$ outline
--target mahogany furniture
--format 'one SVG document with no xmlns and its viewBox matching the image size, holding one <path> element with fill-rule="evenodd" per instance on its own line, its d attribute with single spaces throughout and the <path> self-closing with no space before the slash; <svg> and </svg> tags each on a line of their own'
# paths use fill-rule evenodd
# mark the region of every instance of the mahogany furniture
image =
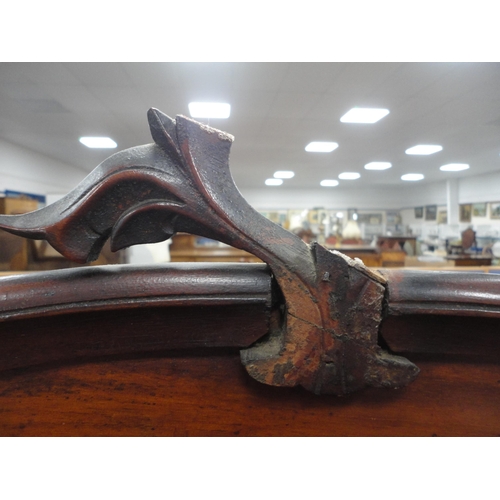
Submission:
<svg viewBox="0 0 500 500">
<path fill-rule="evenodd" d="M 487 266 L 491 265 L 492 261 L 492 257 L 490 257 L 483 255 L 462 254 L 460 255 L 449 255 L 446 257 L 446 261 L 453 262 L 455 266 Z"/>
<path fill-rule="evenodd" d="M 469 228 L 462 232 L 460 251 L 456 253 L 452 250 L 451 254 L 446 257 L 447 261 L 453 262 L 455 266 L 489 266 L 492 262 L 492 255 L 484 255 L 470 252 L 472 246 L 477 245 L 476 238 L 476 234 L 470 226 Z"/>
<path fill-rule="evenodd" d="M 4 233 L 0 235 L 0 270 L 4 271 L 11 270 L 19 271 L 27 269 L 29 258 L 29 242 L 24 239 L 14 235 Z M 31 199 L 8 197 L 0 197 L 0 214 L 5 214 L 9 215 L 20 214 L 36 210 L 38 207 L 38 201 Z"/>
<path fill-rule="evenodd" d="M 55 204 L 30 214 L 0 217 L 0 227 L 15 234 L 48 241 L 66 257 L 81 262 L 94 261 L 108 238 L 114 251 L 135 244 L 161 241 L 180 231 L 215 239 L 255 255 L 263 264 L 179 263 L 153 267 L 98 266 L 0 278 L 0 434 L 13 435 L 315 436 L 364 436 L 499 435 L 500 381 L 498 318 L 500 311 L 499 276 L 483 273 L 406 271 L 396 269 L 372 270 L 355 260 L 314 243 L 310 245 L 261 216 L 246 203 L 233 184 L 227 165 L 232 136 L 184 117 L 173 119 L 154 109 L 147 113 L 154 143 L 115 154 L 99 166 L 74 191 Z"/>
</svg>

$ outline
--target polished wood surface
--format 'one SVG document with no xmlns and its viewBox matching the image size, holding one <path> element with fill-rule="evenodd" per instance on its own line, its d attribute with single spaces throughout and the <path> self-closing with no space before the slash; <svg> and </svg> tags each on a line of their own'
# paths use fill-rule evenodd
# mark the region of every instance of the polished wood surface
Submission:
<svg viewBox="0 0 500 500">
<path fill-rule="evenodd" d="M 498 362 L 481 362 L 453 357 L 414 355 L 412 359 L 423 369 L 417 380 L 407 387 L 397 390 L 367 388 L 361 392 L 344 397 L 313 395 L 300 388 L 279 388 L 262 385 L 248 377 L 236 352 L 215 350 L 198 355 L 179 354 L 161 358 L 110 360 L 105 362 L 46 367 L 42 369 L 5 372 L 0 375 L 0 434 L 4 436 L 496 436 L 500 435 L 500 420 L 497 415 L 500 405 L 500 366 Z"/>
<path fill-rule="evenodd" d="M 268 332 L 273 303 L 271 278 L 265 264 L 221 264 L 217 266 L 191 263 L 143 268 L 132 266 L 114 266 L 88 267 L 0 278 L 0 371 L 42 365 L 53 362 L 65 362 L 121 354 L 140 356 L 169 349 L 225 346 L 248 347 Z"/>
<path fill-rule="evenodd" d="M 226 264 L 232 279 L 215 282 L 224 270 L 220 266 L 204 269 L 201 282 L 201 264 L 182 264 L 166 288 L 161 266 L 140 273 L 135 268 L 115 274 L 129 291 L 127 300 L 137 306 L 123 309 L 117 301 L 120 285 L 102 279 L 114 272 L 92 268 L 54 272 L 50 282 L 37 280 L 37 273 L 0 280 L 5 284 L 18 280 L 18 291 L 24 286 L 49 301 L 44 311 L 13 313 L 18 302 L 14 286 L 12 296 L 5 302 L 0 331 L 2 349 L 0 368 L 0 435 L 5 436 L 490 436 L 500 435 L 500 336 L 497 329 L 495 287 L 496 276 L 485 273 L 445 273 L 440 290 L 434 290 L 434 298 L 425 293 L 425 271 L 384 270 L 392 278 L 388 296 L 388 313 L 381 325 L 379 343 L 395 354 L 403 355 L 420 368 L 420 374 L 409 386 L 398 389 L 370 388 L 342 397 L 328 395 L 316 396 L 303 389 L 266 386 L 252 379 L 243 367 L 239 350 L 264 336 L 269 329 L 270 281 L 263 264 Z M 468 317 L 448 315 L 450 303 L 458 315 L 460 300 L 467 306 L 467 295 L 445 294 L 444 285 L 453 290 L 460 281 L 486 296 L 477 298 L 478 303 L 489 303 L 490 311 L 478 309 Z M 99 310 L 82 312 L 82 306 L 90 297 L 63 288 L 79 282 L 102 283 L 93 288 L 109 301 Z M 198 306 L 176 299 L 190 290 L 198 292 Z M 50 294 L 59 275 L 61 297 Z M 74 305 L 69 309 L 61 307 L 61 298 Z M 219 305 L 210 304 L 210 287 Z M 155 307 L 153 303 L 161 293 L 165 296 Z M 429 306 L 422 305 L 422 299 L 429 299 Z M 246 299 L 241 292 L 246 288 L 249 293 Z M 406 312 L 398 309 L 413 304 Z M 434 314 L 439 306 L 444 314 Z M 147 287 L 157 287 L 155 294 Z"/>
<path fill-rule="evenodd" d="M 379 273 L 385 277 L 388 283 L 386 293 L 386 314 L 395 316 L 399 315 L 418 314 L 429 315 L 433 314 L 444 315 L 454 315 L 459 317 L 472 316 L 477 318 L 490 317 L 500 317 L 500 286 L 499 275 L 492 273 L 453 271 L 430 271 L 399 269 L 380 269 Z"/>
<path fill-rule="evenodd" d="M 453 262 L 455 266 L 459 267 L 468 266 L 490 266 L 492 262 L 492 257 L 490 256 L 477 255 L 467 254 L 463 254 L 459 255 L 450 255 L 446 257 L 446 261 Z"/>
</svg>

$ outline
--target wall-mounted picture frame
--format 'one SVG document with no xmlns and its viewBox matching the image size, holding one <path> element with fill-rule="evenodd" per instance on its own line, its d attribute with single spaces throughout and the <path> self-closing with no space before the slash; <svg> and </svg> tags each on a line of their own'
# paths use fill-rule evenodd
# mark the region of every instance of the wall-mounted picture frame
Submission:
<svg viewBox="0 0 500 500">
<path fill-rule="evenodd" d="M 490 210 L 490 218 L 493 219 L 500 219 L 500 202 L 493 202 L 489 204 Z"/>
<path fill-rule="evenodd" d="M 312 209 L 314 210 L 309 210 L 308 215 L 308 222 L 311 224 L 319 224 L 319 218 L 320 214 L 318 209 Z"/>
<path fill-rule="evenodd" d="M 447 210 L 439 210 L 437 216 L 437 223 L 440 224 L 447 224 Z"/>
<path fill-rule="evenodd" d="M 373 225 L 381 225 L 383 220 L 383 215 L 380 213 L 359 213 L 358 216 L 358 223 L 368 224 Z"/>
<path fill-rule="evenodd" d="M 476 204 L 472 204 L 472 216 L 477 217 L 486 217 L 487 211 L 487 204 L 485 203 L 474 203 Z"/>
<path fill-rule="evenodd" d="M 459 207 L 459 219 L 461 223 L 466 223 L 471 222 L 472 212 L 472 204 L 460 204 Z"/>
<path fill-rule="evenodd" d="M 430 205 L 425 207 L 425 220 L 430 221 L 435 221 L 437 216 L 437 205 Z"/>
<path fill-rule="evenodd" d="M 387 212 L 386 213 L 386 221 L 387 225 L 396 225 L 401 224 L 401 216 L 399 212 L 395 212 L 389 211 Z"/>
<path fill-rule="evenodd" d="M 415 207 L 414 211 L 414 215 L 416 219 L 420 219 L 423 218 L 423 207 Z"/>
</svg>

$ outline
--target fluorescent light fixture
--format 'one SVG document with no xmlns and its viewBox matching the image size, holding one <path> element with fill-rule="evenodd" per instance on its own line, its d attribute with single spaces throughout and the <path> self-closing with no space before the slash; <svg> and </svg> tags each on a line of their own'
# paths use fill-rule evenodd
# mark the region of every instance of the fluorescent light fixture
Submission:
<svg viewBox="0 0 500 500">
<path fill-rule="evenodd" d="M 334 142 L 310 142 L 305 148 L 306 151 L 311 152 L 331 152 L 337 148 L 338 144 Z"/>
<path fill-rule="evenodd" d="M 230 112 L 231 108 L 230 104 L 225 103 L 203 102 L 191 102 L 188 106 L 191 117 L 196 118 L 227 118 L 230 116 Z"/>
<path fill-rule="evenodd" d="M 329 179 L 325 179 L 320 182 L 320 185 L 326 187 L 331 187 L 338 186 L 339 182 L 336 180 Z"/>
<path fill-rule="evenodd" d="M 352 180 L 360 178 L 360 174 L 356 172 L 344 172 L 338 175 L 339 179 L 348 180 Z"/>
<path fill-rule="evenodd" d="M 371 162 L 367 164 L 363 167 L 367 170 L 384 170 L 388 169 L 392 167 L 392 164 L 389 162 Z"/>
<path fill-rule="evenodd" d="M 270 178 L 265 180 L 265 184 L 269 186 L 278 186 L 284 183 L 282 179 Z"/>
<path fill-rule="evenodd" d="M 111 149 L 117 147 L 117 143 L 108 137 L 80 137 L 79 141 L 84 145 L 90 148 L 94 148 Z"/>
<path fill-rule="evenodd" d="M 442 146 L 438 145 L 417 145 L 415 146 L 410 148 L 405 151 L 406 154 L 411 155 L 428 155 L 433 154 L 442 150 Z"/>
<path fill-rule="evenodd" d="M 355 107 L 350 110 L 340 118 L 340 121 L 344 123 L 366 123 L 370 124 L 378 121 L 390 113 L 388 109 L 372 108 L 361 108 Z"/>
<path fill-rule="evenodd" d="M 293 171 L 277 171 L 273 174 L 274 178 L 281 179 L 288 179 L 293 178 L 295 174 L 294 173 Z"/>
<path fill-rule="evenodd" d="M 421 174 L 412 173 L 408 174 L 405 174 L 401 176 L 401 180 L 406 181 L 418 181 L 423 179 L 424 177 L 425 176 Z"/>
<path fill-rule="evenodd" d="M 469 169 L 469 165 L 467 164 L 451 163 L 453 164 L 447 164 L 440 167 L 441 172 L 442 171 L 460 171 Z"/>
</svg>

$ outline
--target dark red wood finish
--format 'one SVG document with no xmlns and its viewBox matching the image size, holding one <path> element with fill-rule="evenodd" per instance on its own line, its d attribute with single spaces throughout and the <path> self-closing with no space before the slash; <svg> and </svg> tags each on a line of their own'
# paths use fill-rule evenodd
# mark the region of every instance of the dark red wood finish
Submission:
<svg viewBox="0 0 500 500">
<path fill-rule="evenodd" d="M 221 264 L 217 266 L 193 263 L 145 268 L 126 266 L 89 267 L 0 278 L 0 370 L 57 362 L 92 359 L 110 354 L 141 355 L 177 348 L 218 347 L 247 347 L 266 334 L 269 328 L 272 303 L 272 281 L 265 264 Z"/>
<path fill-rule="evenodd" d="M 500 436 L 500 366 L 498 362 L 439 355 L 413 355 L 411 359 L 421 367 L 421 374 L 411 385 L 397 390 L 370 388 L 342 397 L 325 395 L 317 396 L 299 388 L 282 388 L 263 385 L 250 378 L 241 364 L 238 351 L 206 349 L 198 353 L 172 352 L 166 357 L 147 357 L 140 359 L 112 359 L 0 373 L 0 435 L 7 436 Z"/>
</svg>

